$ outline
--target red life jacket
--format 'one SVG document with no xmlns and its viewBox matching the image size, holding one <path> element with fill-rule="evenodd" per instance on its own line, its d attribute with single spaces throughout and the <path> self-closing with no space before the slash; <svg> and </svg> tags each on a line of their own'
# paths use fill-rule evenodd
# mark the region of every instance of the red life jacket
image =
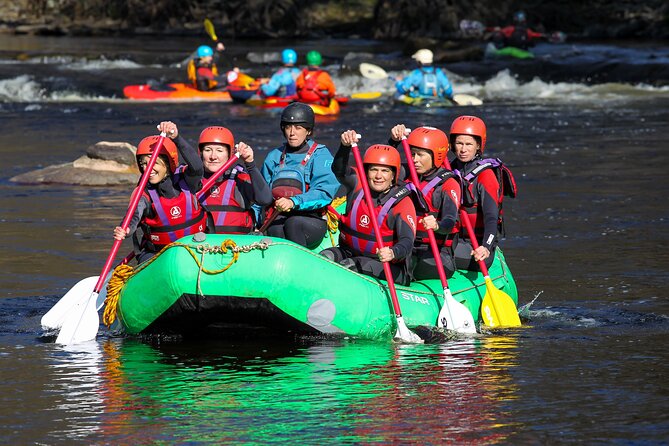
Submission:
<svg viewBox="0 0 669 446">
<path fill-rule="evenodd" d="M 349 247 L 356 254 L 375 258 L 378 247 L 368 208 L 362 187 L 359 183 L 354 198 L 347 206 L 347 211 L 342 217 L 339 227 L 340 231 L 340 244 Z M 389 194 L 372 210 L 376 216 L 383 242 L 385 247 L 392 247 L 396 242 L 393 229 L 389 227 L 387 221 L 388 213 L 394 205 L 411 193 L 405 186 L 393 194 Z"/>
<path fill-rule="evenodd" d="M 439 214 L 439 207 L 441 203 L 443 190 L 440 186 L 450 178 L 460 179 L 455 173 L 447 170 L 442 170 L 436 174 L 433 178 L 427 181 L 421 181 L 419 186 L 422 194 L 429 209 L 429 213 L 435 216 Z M 457 223 L 449 234 L 440 234 L 434 231 L 434 235 L 439 246 L 445 246 L 449 247 L 453 244 L 453 240 L 459 232 L 459 227 Z M 429 245 L 429 237 L 426 229 L 420 218 L 416 230 L 416 241 Z"/>
<path fill-rule="evenodd" d="M 318 87 L 318 78 L 323 71 L 321 70 L 316 70 L 312 71 L 307 69 L 303 69 L 302 74 L 304 81 L 304 85 L 297 90 L 297 94 L 300 100 L 300 101 L 308 103 L 319 103 L 326 106 L 329 105 L 329 100 L 326 94 L 323 93 Z"/>
<path fill-rule="evenodd" d="M 141 224 L 144 234 L 144 242 L 153 247 L 156 251 L 184 236 L 204 231 L 206 227 L 206 215 L 195 197 L 188 189 L 186 182 L 182 179 L 178 182 L 182 192 L 174 198 L 168 198 L 160 196 L 155 189 L 148 189 L 148 196 L 154 216 L 145 218 Z"/>
<path fill-rule="evenodd" d="M 497 179 L 500 188 L 497 202 L 499 211 L 498 224 L 498 231 L 505 236 L 505 230 L 503 216 L 503 197 L 508 196 L 515 199 L 517 192 L 517 186 L 511 170 L 498 158 L 488 158 L 475 161 L 475 166 L 470 172 L 465 175 L 460 175 L 463 184 L 462 205 L 468 216 L 477 237 L 483 237 L 484 226 L 483 215 L 479 215 L 478 197 L 475 191 L 478 176 L 483 172 L 489 169 L 492 169 Z M 467 234 L 463 235 L 468 238 Z"/>
<path fill-rule="evenodd" d="M 242 171 L 242 166 L 235 166 L 227 179 L 220 180 L 200 197 L 200 203 L 209 211 L 212 216 L 216 233 L 221 234 L 247 234 L 254 228 L 254 214 L 252 210 L 243 208 L 243 199 L 237 185 L 236 179 L 243 181 L 250 181 L 249 175 Z"/>
</svg>

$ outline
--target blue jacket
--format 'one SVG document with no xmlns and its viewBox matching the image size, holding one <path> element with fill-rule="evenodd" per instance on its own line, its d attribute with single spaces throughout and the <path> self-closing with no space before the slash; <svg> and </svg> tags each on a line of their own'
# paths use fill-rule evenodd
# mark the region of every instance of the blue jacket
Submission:
<svg viewBox="0 0 669 446">
<path fill-rule="evenodd" d="M 320 209 L 330 204 L 340 186 L 332 170 L 333 156 L 325 145 L 319 144 L 312 156 L 304 167 L 304 177 L 309 189 L 305 193 L 293 196 L 291 200 L 295 203 L 295 209 L 305 211 Z M 284 150 L 284 145 L 269 152 L 264 162 L 261 172 L 267 183 L 272 187 L 273 177 L 278 173 L 280 161 Z M 306 153 L 286 153 L 285 168 L 290 169 L 301 169 L 301 164 L 305 157 Z M 309 148 L 314 142 L 309 139 L 305 142 Z"/>
<path fill-rule="evenodd" d="M 407 94 L 412 97 L 436 97 L 452 98 L 453 92 L 452 86 L 448 78 L 442 69 L 431 66 L 425 66 L 414 70 L 406 77 L 396 83 L 397 92 L 400 94 Z"/>
<path fill-rule="evenodd" d="M 277 95 L 284 96 L 292 96 L 296 95 L 296 86 L 295 82 L 301 71 L 295 67 L 283 67 L 273 74 L 269 81 L 261 86 L 262 93 L 266 96 L 273 96 Z M 284 91 L 280 91 L 283 87 Z"/>
</svg>

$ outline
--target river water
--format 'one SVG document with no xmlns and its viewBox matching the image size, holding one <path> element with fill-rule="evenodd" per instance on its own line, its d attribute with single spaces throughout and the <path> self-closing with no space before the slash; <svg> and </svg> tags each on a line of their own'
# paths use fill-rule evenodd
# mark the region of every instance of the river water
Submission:
<svg viewBox="0 0 669 446">
<path fill-rule="evenodd" d="M 259 333 L 243 333 L 227 338 L 146 340 L 113 338 L 103 328 L 96 342 L 63 349 L 42 336 L 39 319 L 77 280 L 99 273 L 111 243 L 111 229 L 123 217 L 130 190 L 126 187 L 92 188 L 58 185 L 21 185 L 8 181 L 13 175 L 78 158 L 87 146 L 102 140 L 137 142 L 165 118 L 177 122 L 183 135 L 193 141 L 204 126 L 222 123 L 257 150 L 259 158 L 281 142 L 277 111 L 229 104 L 131 103 L 120 98 L 122 85 L 154 79 L 178 80 L 183 74 L 177 62 L 201 42 L 194 39 L 44 38 L 0 36 L 0 152 L 5 163 L 0 176 L 0 406 L 0 434 L 7 444 L 301 443 L 306 444 L 666 444 L 669 437 L 668 364 L 669 305 L 664 287 L 669 279 L 669 226 L 666 134 L 669 129 L 668 46 L 657 44 L 587 44 L 541 45 L 533 62 L 465 62 L 448 66 L 457 92 L 477 95 L 486 101 L 480 108 L 410 109 L 387 101 L 349 103 L 338 117 L 318 120 L 316 139 L 336 149 L 340 132 L 354 127 L 368 144 L 385 141 L 390 127 L 401 122 L 413 127 L 429 123 L 446 130 L 458 114 L 477 114 L 488 124 L 488 154 L 501 157 L 514 171 L 519 187 L 518 199 L 506 201 L 507 236 L 502 245 L 519 287 L 521 305 L 533 302 L 525 327 L 435 344 L 405 346 L 346 339 L 299 338 L 278 339 Z M 362 80 L 349 65 L 364 53 L 375 53 L 373 60 L 399 75 L 398 54 L 389 44 L 353 41 L 300 42 L 297 51 L 323 47 L 329 68 L 342 93 L 376 90 L 391 92 L 390 82 Z M 267 74 L 269 67 L 256 62 L 291 42 L 227 42 L 238 65 L 257 74 Z"/>
</svg>

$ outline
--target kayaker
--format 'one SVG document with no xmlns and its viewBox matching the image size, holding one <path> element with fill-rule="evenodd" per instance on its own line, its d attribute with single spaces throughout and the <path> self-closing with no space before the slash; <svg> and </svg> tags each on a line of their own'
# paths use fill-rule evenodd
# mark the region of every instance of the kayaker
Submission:
<svg viewBox="0 0 669 446">
<path fill-rule="evenodd" d="M 218 42 L 216 48 L 216 54 L 210 46 L 204 45 L 199 46 L 196 51 L 196 57 L 190 60 L 187 67 L 188 78 L 193 87 L 201 91 L 221 90 L 236 79 L 239 73 L 239 69 L 235 67 L 224 75 L 219 75 L 217 64 L 225 48 L 222 42 Z"/>
<path fill-rule="evenodd" d="M 411 56 L 419 63 L 419 68 L 415 69 L 406 77 L 397 81 L 396 86 L 398 94 L 403 94 L 412 97 L 439 97 L 448 99 L 452 99 L 453 93 L 453 88 L 448 78 L 442 69 L 437 67 L 433 66 L 433 52 L 428 49 L 421 49 Z"/>
<path fill-rule="evenodd" d="M 330 101 L 336 94 L 336 88 L 329 74 L 325 71 L 319 68 L 322 63 L 322 57 L 320 53 L 316 51 L 309 51 L 306 56 L 307 68 L 303 69 L 296 81 L 297 94 L 300 101 L 306 103 L 317 103 L 326 106 L 330 105 Z"/>
<path fill-rule="evenodd" d="M 267 218 L 275 218 L 267 230 L 270 236 L 285 238 L 313 250 L 323 240 L 327 227 L 325 212 L 326 208 L 331 202 L 340 186 L 332 171 L 332 155 L 325 145 L 319 144 L 312 139 L 315 120 L 314 113 L 310 106 L 299 102 L 293 102 L 282 111 L 280 127 L 286 141 L 283 145 L 269 152 L 261 169 L 263 177 L 270 186 L 275 200 L 273 207 L 267 214 Z M 279 212 L 279 216 L 273 217 L 274 212 Z"/>
<path fill-rule="evenodd" d="M 497 27 L 493 28 L 491 38 L 493 43 L 497 49 L 508 47 L 513 47 L 522 49 L 527 51 L 532 46 L 534 46 L 536 40 L 541 39 L 546 39 L 549 37 L 544 34 L 533 30 L 528 27 L 526 15 L 523 11 L 517 11 L 513 16 L 513 24 L 502 28 Z"/>
<path fill-rule="evenodd" d="M 509 170 L 497 159 L 483 159 L 482 155 L 486 146 L 486 127 L 483 120 L 474 116 L 460 116 L 453 121 L 450 131 L 450 144 L 455 157 L 450 166 L 460 175 L 463 184 L 462 201 L 462 208 L 466 211 L 480 246 L 473 251 L 469 236 L 463 224 L 460 229 L 459 240 L 455 249 L 455 259 L 457 268 L 478 271 L 477 261 L 484 260 L 488 267 L 493 263 L 495 247 L 498 243 L 498 232 L 503 233 L 503 223 L 501 217 L 501 208 L 503 195 L 515 196 L 515 182 Z"/>
<path fill-rule="evenodd" d="M 413 163 L 420 183 L 415 186 L 421 191 L 429 209 L 428 213 L 419 212 L 413 254 L 413 276 L 416 280 L 440 278 L 429 242 L 427 229 L 433 229 L 446 277 L 451 277 L 455 270 L 454 249 L 457 244 L 459 228 L 456 224 L 458 220 L 458 213 L 461 197 L 461 186 L 457 176 L 443 165 L 449 150 L 448 136 L 442 131 L 433 127 L 424 126 L 413 129 L 406 139 L 411 150 Z M 394 145 L 398 145 L 407 130 L 404 124 L 398 124 L 391 129 L 391 137 Z M 411 182 L 411 175 L 407 171 L 406 182 Z"/>
<path fill-rule="evenodd" d="M 261 86 L 261 92 L 265 97 L 272 96 L 276 96 L 290 98 L 297 98 L 296 88 L 296 80 L 300 74 L 300 69 L 295 66 L 297 62 L 297 54 L 293 49 L 287 48 L 282 51 L 282 60 L 283 66 L 272 75 L 268 82 Z"/>
<path fill-rule="evenodd" d="M 349 130 L 341 133 L 341 144 L 334 158 L 333 170 L 346 191 L 346 210 L 339 224 L 340 235 L 338 247 L 328 248 L 320 252 L 322 255 L 352 270 L 384 280 L 383 262 L 390 263 L 393 279 L 398 283 L 407 285 L 410 281 L 410 265 L 416 230 L 416 211 L 411 196 L 415 194 L 405 186 L 397 183 L 401 168 L 399 152 L 392 146 L 380 144 L 371 145 L 364 153 L 363 160 L 365 171 L 361 180 L 356 168 L 348 167 L 352 144 L 358 140 L 356 130 Z M 367 181 L 376 206 L 372 211 L 376 216 L 386 246 L 379 249 L 376 242 L 361 181 Z"/>
<path fill-rule="evenodd" d="M 158 124 L 158 130 L 167 134 L 163 142 L 165 153 L 159 156 L 149 178 L 148 182 L 126 232 L 120 225 L 114 228 L 113 235 L 116 240 L 122 240 L 132 233 L 136 260 L 140 263 L 146 261 L 170 243 L 186 235 L 202 232 L 206 229 L 206 214 L 193 194 L 199 190 L 203 173 L 203 161 L 192 152 L 182 151 L 177 148 L 183 144 L 174 145 L 173 139 L 179 138 L 176 125 L 168 120 Z M 154 150 L 159 137 L 154 135 L 142 139 L 138 145 L 136 155 L 139 168 L 142 173 Z M 179 161 L 180 156 L 186 162 L 185 166 L 180 166 Z M 140 228 L 143 234 L 139 234 Z"/>
<path fill-rule="evenodd" d="M 255 225 L 255 213 L 251 206 L 255 204 L 266 206 L 272 204 L 272 194 L 260 171 L 254 161 L 254 151 L 249 145 L 240 141 L 235 147 L 234 136 L 228 128 L 220 126 L 211 126 L 206 128 L 201 132 L 198 143 L 199 154 L 202 160 L 204 169 L 204 179 L 208 179 L 224 165 L 232 154 L 233 147 L 240 155 L 240 159 L 244 162 L 244 168 L 240 164 L 235 165 L 220 177 L 214 185 L 200 196 L 200 202 L 209 213 L 208 232 L 215 233 L 246 234 L 252 231 Z M 181 137 L 176 142 L 180 150 L 192 152 L 196 151 Z M 184 144 L 183 149 L 179 144 Z"/>
</svg>

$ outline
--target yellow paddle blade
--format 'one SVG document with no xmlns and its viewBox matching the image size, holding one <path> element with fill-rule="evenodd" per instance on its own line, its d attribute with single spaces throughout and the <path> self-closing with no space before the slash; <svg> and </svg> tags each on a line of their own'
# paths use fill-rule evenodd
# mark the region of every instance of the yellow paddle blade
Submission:
<svg viewBox="0 0 669 446">
<path fill-rule="evenodd" d="M 383 94 L 380 92 L 360 92 L 358 93 L 353 93 L 349 96 L 353 99 L 364 99 L 371 100 L 380 98 Z"/>
<path fill-rule="evenodd" d="M 496 288 L 489 277 L 486 277 L 486 294 L 481 305 L 481 312 L 484 323 L 488 326 L 493 327 L 514 327 L 521 326 L 520 320 L 516 306 L 511 297 L 506 293 Z"/>
<path fill-rule="evenodd" d="M 213 41 L 218 41 L 218 39 L 216 35 L 213 23 L 207 18 L 205 19 L 204 20 L 204 26 L 205 30 L 209 36 L 210 36 Z"/>
<path fill-rule="evenodd" d="M 387 72 L 382 68 L 376 65 L 368 63 L 361 63 L 359 67 L 360 72 L 363 77 L 370 79 L 386 79 L 388 76 Z"/>
</svg>

